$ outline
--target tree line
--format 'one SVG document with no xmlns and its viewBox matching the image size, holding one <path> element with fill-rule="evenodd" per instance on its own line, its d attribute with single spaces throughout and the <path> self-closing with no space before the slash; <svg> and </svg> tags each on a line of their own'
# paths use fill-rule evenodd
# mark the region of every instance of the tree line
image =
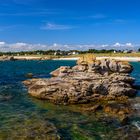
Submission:
<svg viewBox="0 0 140 140">
<path fill-rule="evenodd" d="M 72 50 L 68 51 L 58 50 L 44 50 L 28 51 L 12 52 L 0 52 L 0 56 L 6 55 L 11 56 L 15 56 L 30 55 L 72 55 L 74 51 L 76 55 L 77 54 L 92 53 L 112 53 L 116 52 L 121 53 L 124 51 L 120 50 L 116 50 L 112 49 L 108 50 L 104 49 L 100 50 L 94 49 L 90 49 L 86 51 Z M 138 49 L 138 52 L 140 52 L 140 49 Z M 128 53 L 130 52 L 132 51 L 128 51 Z"/>
</svg>

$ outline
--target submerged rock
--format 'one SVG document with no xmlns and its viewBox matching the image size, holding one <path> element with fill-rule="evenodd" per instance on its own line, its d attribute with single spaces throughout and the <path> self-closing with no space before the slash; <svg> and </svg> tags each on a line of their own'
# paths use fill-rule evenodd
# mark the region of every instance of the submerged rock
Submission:
<svg viewBox="0 0 140 140">
<path fill-rule="evenodd" d="M 0 95 L 0 101 L 10 101 L 13 97 L 14 96 L 8 95 Z"/>
<path fill-rule="evenodd" d="M 108 105 L 104 106 L 104 111 L 109 114 L 115 117 L 119 117 L 119 119 L 122 125 L 128 124 L 127 123 L 129 119 L 129 115 L 131 115 L 132 114 L 134 110 L 131 108 L 130 104 L 126 103 L 122 103 L 114 102 L 115 103 L 106 104 Z"/>
<path fill-rule="evenodd" d="M 40 120 L 39 118 L 35 119 L 32 116 L 32 119 L 30 120 L 26 118 L 24 121 L 24 119 L 20 122 L 15 124 L 15 125 L 7 127 L 12 129 L 8 129 L 8 131 L 6 131 L 2 129 L 1 128 L 0 135 L 0 139 L 3 140 L 60 140 L 61 138 L 61 136 L 59 134 L 57 129 L 54 124 L 46 120 Z"/>
<path fill-rule="evenodd" d="M 28 78 L 33 78 L 33 73 L 28 73 L 24 76 Z"/>
<path fill-rule="evenodd" d="M 117 139 L 122 140 L 139 140 L 140 138 L 140 132 L 139 134 L 140 131 L 138 129 L 131 125 L 128 125 L 121 127 L 115 131 L 117 132 L 115 133 L 118 133 L 117 137 L 115 134 L 113 138 L 115 140 L 119 140 Z"/>
</svg>

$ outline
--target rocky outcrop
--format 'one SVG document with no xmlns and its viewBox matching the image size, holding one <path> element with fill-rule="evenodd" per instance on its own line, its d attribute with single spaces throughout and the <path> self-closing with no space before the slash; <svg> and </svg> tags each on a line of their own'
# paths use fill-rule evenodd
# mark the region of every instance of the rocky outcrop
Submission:
<svg viewBox="0 0 140 140">
<path fill-rule="evenodd" d="M 136 95 L 136 90 L 132 88 L 132 84 L 133 84 L 135 79 L 129 76 L 127 73 L 132 71 L 132 67 L 129 63 L 125 62 L 121 62 L 113 60 L 108 60 L 96 61 L 94 57 L 89 56 L 88 60 L 86 55 L 86 60 L 84 57 L 80 60 L 78 60 L 78 65 L 74 66 L 75 67 L 62 66 L 56 70 L 50 73 L 55 77 L 53 77 L 49 79 L 33 79 L 25 81 L 24 80 L 24 84 L 28 87 L 29 94 L 35 97 L 42 99 L 50 100 L 51 101 L 58 104 L 72 104 L 93 102 L 94 101 L 106 97 L 104 98 L 108 98 L 110 97 L 114 98 L 122 96 L 127 96 L 131 97 Z"/>
<path fill-rule="evenodd" d="M 115 117 L 119 117 L 119 119 L 122 125 L 127 124 L 129 117 L 133 112 L 135 110 L 132 109 L 130 104 L 128 103 L 120 103 L 112 102 L 114 103 L 110 103 L 105 106 L 104 107 L 104 111 L 109 114 Z"/>
<path fill-rule="evenodd" d="M 0 59 L 0 61 L 10 61 L 8 60 L 13 61 L 14 61 L 18 60 L 13 57 L 15 56 L 1 56 Z"/>
<path fill-rule="evenodd" d="M 87 54 L 82 56 L 81 56 L 77 62 L 78 65 L 86 65 L 93 64 L 96 59 L 96 57 L 92 54 Z"/>
<path fill-rule="evenodd" d="M 27 78 L 33 78 L 33 74 L 32 73 L 28 73 L 24 76 Z"/>
<path fill-rule="evenodd" d="M 126 102 L 128 101 L 128 97 L 132 97 L 136 95 L 136 90 L 132 88 L 132 86 L 135 80 L 134 78 L 130 77 L 129 73 L 133 70 L 133 68 L 128 62 L 124 62 L 113 60 L 106 59 L 100 61 L 89 55 L 89 59 L 87 55 L 82 57 L 78 60 L 77 65 L 73 67 L 63 66 L 52 72 L 51 71 L 52 78 L 48 79 L 33 79 L 24 81 L 23 83 L 27 86 L 29 94 L 39 99 L 48 100 L 56 104 L 79 104 L 92 103 L 96 104 L 90 109 L 92 110 L 96 110 L 101 105 L 105 112 L 110 112 L 111 114 L 114 113 L 114 109 L 111 108 L 109 103 L 112 102 L 118 102 L 118 100 L 122 102 Z M 126 114 L 130 112 L 124 112 L 124 111 L 121 106 L 124 106 L 121 104 L 118 106 L 113 105 L 113 108 L 117 108 L 117 113 L 119 116 L 121 112 L 125 114 L 121 117 L 122 121 L 126 120 Z M 91 110 L 89 109 L 91 108 L 87 109 L 85 110 Z M 108 105 L 109 104 L 109 106 L 105 106 Z"/>
</svg>

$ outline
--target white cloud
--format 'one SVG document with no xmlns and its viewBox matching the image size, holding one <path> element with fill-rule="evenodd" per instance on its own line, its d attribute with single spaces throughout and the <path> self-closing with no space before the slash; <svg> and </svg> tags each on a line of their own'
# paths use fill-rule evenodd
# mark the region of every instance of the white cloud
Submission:
<svg viewBox="0 0 140 140">
<path fill-rule="evenodd" d="M 3 42 L 0 42 L 0 45 L 5 45 L 7 43 Z"/>
<path fill-rule="evenodd" d="M 112 46 L 116 47 L 120 47 L 121 45 L 121 44 L 117 42 L 118 43 L 116 43 Z"/>
<path fill-rule="evenodd" d="M 19 42 L 14 45 L 18 46 L 26 46 L 28 44 L 21 42 Z"/>
<path fill-rule="evenodd" d="M 132 43 L 127 43 L 123 44 L 119 43 L 116 43 L 112 45 L 106 44 L 97 45 L 93 44 L 86 44 L 80 45 L 80 44 L 75 45 L 74 43 L 74 45 L 70 44 L 61 44 L 53 43 L 52 45 L 44 44 L 31 44 L 22 42 L 12 43 L 11 44 L 1 41 L 0 44 L 0 51 L 4 52 L 13 51 L 11 52 L 25 51 L 42 50 L 51 50 L 49 49 L 54 50 L 73 50 L 78 49 L 76 50 L 81 50 L 85 51 L 83 50 L 94 49 L 116 49 L 120 50 L 131 49 L 136 49 L 140 48 L 140 45 L 135 45 L 137 44 L 133 45 Z"/>
<path fill-rule="evenodd" d="M 54 43 L 53 46 L 56 47 L 57 45 L 57 43 Z"/>
<path fill-rule="evenodd" d="M 41 28 L 41 29 L 46 30 L 66 30 L 74 28 L 73 26 L 68 25 L 64 25 L 51 23 L 45 23 L 47 24 L 42 27 Z"/>
<path fill-rule="evenodd" d="M 100 46 L 102 46 L 102 48 L 110 47 L 109 46 L 108 44 L 104 44 Z"/>
<path fill-rule="evenodd" d="M 116 42 L 118 43 L 116 43 L 112 46 L 117 47 L 133 47 L 135 46 L 131 43 L 127 43 L 123 44 Z"/>
<path fill-rule="evenodd" d="M 125 45 L 129 47 L 134 47 L 132 43 L 126 43 Z"/>
</svg>

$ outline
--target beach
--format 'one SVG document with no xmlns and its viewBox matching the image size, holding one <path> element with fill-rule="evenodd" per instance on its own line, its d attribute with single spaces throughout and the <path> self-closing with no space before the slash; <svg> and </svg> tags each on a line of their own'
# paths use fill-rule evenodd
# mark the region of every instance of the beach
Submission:
<svg viewBox="0 0 140 140">
<path fill-rule="evenodd" d="M 112 59 L 117 60 L 126 61 L 135 62 L 140 61 L 140 57 L 106 57 L 102 56 L 104 57 L 96 57 L 97 60 L 108 59 Z M 52 59 L 55 60 L 77 60 L 80 58 L 78 57 L 74 57 L 72 58 L 62 58 Z"/>
<path fill-rule="evenodd" d="M 0 57 L 0 61 L 9 60 L 75 60 L 75 61 L 79 59 L 81 57 L 64 57 L 56 58 L 52 56 L 53 57 L 47 56 L 7 56 L 3 57 L 4 56 Z M 140 57 L 126 56 L 97 56 L 96 59 L 98 60 L 107 59 L 111 59 L 123 61 L 134 62 L 138 62 L 140 61 Z"/>
<path fill-rule="evenodd" d="M 67 57 L 53 58 L 46 57 L 44 56 L 45 57 L 39 56 L 14 56 L 10 57 L 11 56 L 5 58 L 1 57 L 0 56 L 0 61 L 9 60 L 75 60 L 75 61 L 79 59 L 79 57 Z M 135 62 L 139 62 L 140 61 L 140 57 L 124 57 L 126 56 L 122 57 L 118 57 L 114 56 L 116 57 L 102 56 L 96 57 L 97 60 L 107 59 L 111 59 L 123 61 Z"/>
</svg>

